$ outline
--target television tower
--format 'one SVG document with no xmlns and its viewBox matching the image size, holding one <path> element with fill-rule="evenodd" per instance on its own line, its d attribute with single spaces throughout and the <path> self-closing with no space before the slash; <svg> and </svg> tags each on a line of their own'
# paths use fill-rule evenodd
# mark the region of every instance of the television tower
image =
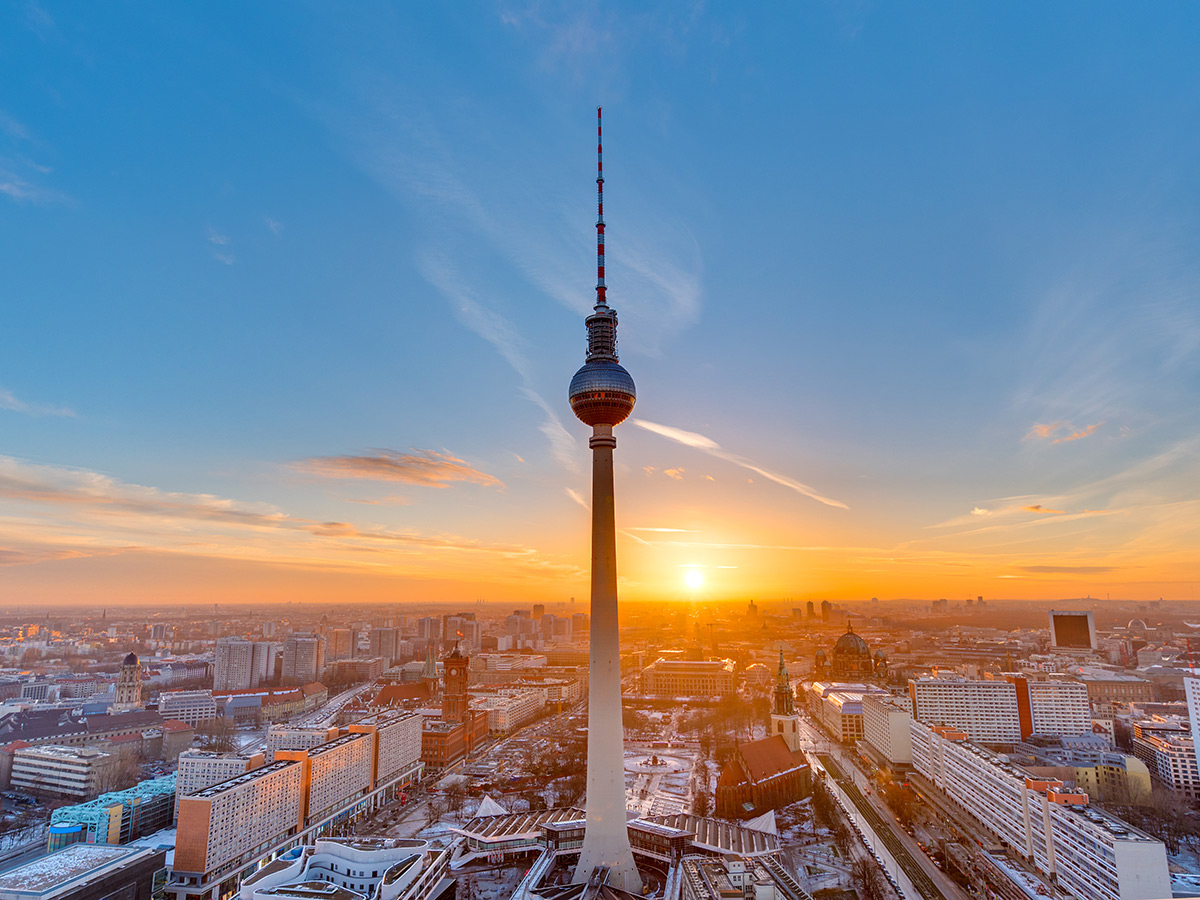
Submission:
<svg viewBox="0 0 1200 900">
<path fill-rule="evenodd" d="M 568 397 L 576 417 L 594 429 L 589 445 L 593 452 L 588 751 L 585 834 L 574 882 L 589 882 L 601 869 L 607 869 L 609 885 L 637 894 L 642 888 L 628 838 L 625 796 L 617 596 L 613 454 L 616 443 L 612 428 L 629 417 L 637 398 L 633 379 L 619 363 L 616 347 L 617 314 L 607 305 L 605 280 L 601 111 L 598 107 L 598 190 L 596 307 L 586 321 L 588 340 L 587 359 L 571 380 Z"/>
</svg>

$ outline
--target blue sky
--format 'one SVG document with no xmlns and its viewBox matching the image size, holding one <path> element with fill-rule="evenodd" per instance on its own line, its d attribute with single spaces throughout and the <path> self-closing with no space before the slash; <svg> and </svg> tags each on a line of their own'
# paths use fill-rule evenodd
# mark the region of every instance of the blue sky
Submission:
<svg viewBox="0 0 1200 900">
<path fill-rule="evenodd" d="M 807 3 L 794 5 L 507 3 L 466 4 L 6 5 L 0 13 L 0 256 L 4 264 L 0 378 L 0 582 L 16 600 L 202 598 L 206 591 L 253 583 L 256 597 L 553 597 L 586 592 L 587 444 L 565 401 L 566 382 L 580 361 L 593 279 L 593 108 L 604 104 L 610 300 L 620 313 L 622 360 L 640 385 L 636 420 L 619 431 L 619 491 L 626 597 L 678 594 L 680 565 L 704 568 L 712 596 L 1196 596 L 1198 422 L 1200 69 L 1193 46 L 1200 14 L 1188 7 Z"/>
</svg>

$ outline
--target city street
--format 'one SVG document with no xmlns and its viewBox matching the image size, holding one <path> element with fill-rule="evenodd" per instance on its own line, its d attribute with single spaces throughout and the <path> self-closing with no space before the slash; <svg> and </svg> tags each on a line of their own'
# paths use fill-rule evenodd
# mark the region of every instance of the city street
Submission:
<svg viewBox="0 0 1200 900">
<path fill-rule="evenodd" d="M 846 753 L 842 747 L 828 738 L 806 717 L 802 721 L 810 756 L 819 758 L 856 806 L 918 891 L 928 900 L 968 900 L 968 895 L 942 872 L 903 828 L 872 786 L 871 779 L 862 770 L 857 754 Z"/>
</svg>

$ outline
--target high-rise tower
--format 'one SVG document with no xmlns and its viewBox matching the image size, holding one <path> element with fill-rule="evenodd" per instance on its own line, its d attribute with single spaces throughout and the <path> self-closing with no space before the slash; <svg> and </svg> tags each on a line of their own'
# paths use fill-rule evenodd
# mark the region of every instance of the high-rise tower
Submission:
<svg viewBox="0 0 1200 900">
<path fill-rule="evenodd" d="M 641 879 L 634 862 L 628 836 L 626 818 L 618 624 L 613 465 L 613 427 L 626 419 L 634 407 L 636 392 L 631 375 L 619 364 L 616 346 L 617 314 L 606 303 L 603 202 L 602 135 L 598 108 L 598 193 L 596 306 L 586 321 L 588 340 L 586 361 L 570 381 L 569 398 L 575 415 L 594 430 L 589 444 L 593 452 L 590 663 L 589 676 L 588 755 L 585 836 L 574 881 L 589 881 L 600 868 L 608 869 L 608 884 L 635 893 L 641 890 Z"/>
</svg>

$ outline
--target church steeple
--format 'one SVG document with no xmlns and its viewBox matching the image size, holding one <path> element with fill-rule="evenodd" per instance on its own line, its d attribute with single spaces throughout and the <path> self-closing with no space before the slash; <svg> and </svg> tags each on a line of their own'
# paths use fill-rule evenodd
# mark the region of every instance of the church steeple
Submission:
<svg viewBox="0 0 1200 900">
<path fill-rule="evenodd" d="M 795 716 L 794 699 L 794 694 L 791 688 L 788 674 L 784 663 L 782 647 L 779 654 L 779 664 L 777 672 L 777 682 L 774 694 L 774 714 L 781 716 Z"/>
</svg>

